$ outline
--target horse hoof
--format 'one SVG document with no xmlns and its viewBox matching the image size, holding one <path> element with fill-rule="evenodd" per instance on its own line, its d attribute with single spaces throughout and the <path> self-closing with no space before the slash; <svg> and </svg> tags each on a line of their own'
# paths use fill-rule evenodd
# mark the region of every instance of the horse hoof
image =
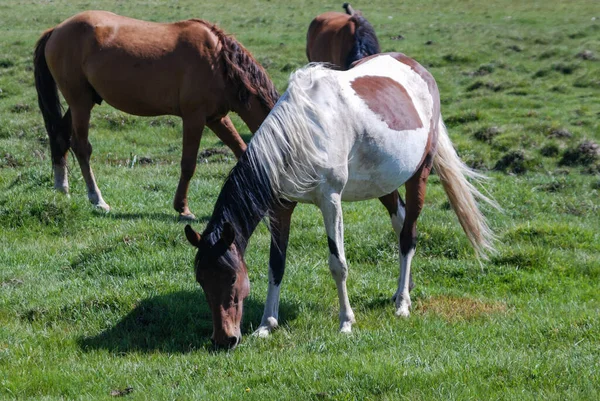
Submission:
<svg viewBox="0 0 600 401">
<path fill-rule="evenodd" d="M 180 213 L 179 217 L 179 221 L 182 222 L 195 221 L 196 219 L 195 215 L 193 213 L 189 212 L 187 213 Z"/>
<path fill-rule="evenodd" d="M 96 209 L 106 212 L 109 212 L 110 210 L 110 206 L 107 204 L 103 202 L 101 203 L 97 203 L 99 204 L 94 205 Z"/>
<path fill-rule="evenodd" d="M 265 322 L 264 320 L 259 327 L 253 334 L 253 335 L 261 338 L 265 338 L 269 336 L 271 332 L 277 328 L 278 324 L 277 320 L 273 317 L 268 317 Z"/>
<path fill-rule="evenodd" d="M 350 322 L 343 322 L 340 327 L 340 333 L 349 334 L 352 332 L 352 323 Z"/>
<path fill-rule="evenodd" d="M 254 330 L 253 336 L 261 338 L 265 338 L 269 337 L 271 330 L 266 326 L 260 326 L 255 332 Z"/>
<path fill-rule="evenodd" d="M 406 307 L 402 306 L 396 310 L 395 315 L 398 317 L 408 318 L 410 315 L 409 309 L 406 305 Z"/>
</svg>

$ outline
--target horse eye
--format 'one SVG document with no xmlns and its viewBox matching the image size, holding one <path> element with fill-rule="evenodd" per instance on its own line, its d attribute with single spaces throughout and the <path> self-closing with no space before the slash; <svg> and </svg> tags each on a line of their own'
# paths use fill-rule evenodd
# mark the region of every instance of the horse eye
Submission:
<svg viewBox="0 0 600 401">
<path fill-rule="evenodd" d="M 232 279 L 231 283 L 232 285 L 235 284 L 236 280 L 237 282 L 237 278 L 235 275 Z"/>
</svg>

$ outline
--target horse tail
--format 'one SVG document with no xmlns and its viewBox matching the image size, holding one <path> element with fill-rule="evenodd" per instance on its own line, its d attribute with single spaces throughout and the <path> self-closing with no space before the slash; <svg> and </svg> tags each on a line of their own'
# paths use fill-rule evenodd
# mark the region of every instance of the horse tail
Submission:
<svg viewBox="0 0 600 401">
<path fill-rule="evenodd" d="M 363 58 L 371 55 L 380 53 L 381 51 L 380 45 L 376 34 L 373 27 L 363 15 L 360 11 L 355 11 L 348 3 L 344 3 L 344 7 L 350 16 L 350 21 L 354 23 L 355 27 L 354 40 L 354 44 L 347 57 L 345 63 L 345 69 L 349 69 L 352 63 Z"/>
<path fill-rule="evenodd" d="M 203 21 L 217 37 L 222 46 L 221 54 L 226 78 L 237 90 L 238 96 L 240 101 L 247 106 L 251 95 L 257 96 L 262 104 L 269 109 L 273 108 L 279 99 L 279 95 L 273 83 L 262 66 L 258 63 L 247 49 L 232 37 L 228 35 L 216 26 Z"/>
<path fill-rule="evenodd" d="M 355 12 L 351 5 L 348 3 L 343 3 L 343 7 L 348 15 L 352 15 L 351 16 L 355 14 Z"/>
<path fill-rule="evenodd" d="M 481 200 L 500 210 L 499 205 L 493 200 L 483 194 L 472 184 L 466 179 L 469 178 L 480 182 L 487 177 L 471 169 L 462 162 L 455 150 L 448 135 L 447 130 L 440 115 L 438 134 L 437 151 L 433 161 L 434 168 L 439 177 L 445 191 L 463 229 L 479 257 L 486 259 L 488 255 L 495 252 L 494 243 L 495 237 L 488 225 L 485 217 L 479 209 L 477 199 Z"/>
<path fill-rule="evenodd" d="M 41 111 L 49 138 L 52 157 L 54 164 L 59 164 L 63 162 L 63 157 L 66 151 L 70 146 L 70 110 L 62 118 L 62 109 L 56 83 L 49 69 L 46 61 L 45 52 L 46 45 L 52 34 L 54 29 L 52 28 L 43 33 L 36 45 L 34 52 L 34 70 L 35 84 L 38 97 L 38 104 Z"/>
</svg>

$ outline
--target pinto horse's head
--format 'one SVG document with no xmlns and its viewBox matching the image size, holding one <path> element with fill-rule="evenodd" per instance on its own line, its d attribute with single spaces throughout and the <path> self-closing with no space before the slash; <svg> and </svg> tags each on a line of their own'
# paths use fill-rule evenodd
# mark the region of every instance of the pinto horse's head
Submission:
<svg viewBox="0 0 600 401">
<path fill-rule="evenodd" d="M 198 249 L 194 264 L 196 279 L 203 289 L 212 314 L 213 328 L 212 340 L 215 345 L 221 347 L 235 348 L 241 339 L 241 322 L 243 310 L 243 302 L 249 293 L 249 280 L 246 265 L 240 252 L 235 244 L 235 230 L 231 224 L 225 223 L 220 235 L 211 239 L 212 235 L 203 237 L 192 229 L 188 224 L 185 228 L 185 233 L 189 242 Z"/>
</svg>

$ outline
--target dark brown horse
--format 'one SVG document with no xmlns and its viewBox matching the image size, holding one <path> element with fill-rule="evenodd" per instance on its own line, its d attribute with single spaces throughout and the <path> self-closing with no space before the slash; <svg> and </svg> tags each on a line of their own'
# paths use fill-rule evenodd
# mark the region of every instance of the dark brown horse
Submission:
<svg viewBox="0 0 600 401">
<path fill-rule="evenodd" d="M 241 44 L 214 25 L 202 20 L 195 19 L 166 24 L 141 21 L 102 11 L 86 11 L 70 18 L 44 33 L 38 41 L 34 54 L 35 79 L 39 105 L 43 115 L 50 142 L 56 189 L 67 193 L 69 188 L 66 165 L 66 154 L 71 147 L 79 162 L 87 187 L 89 200 L 100 209 L 110 210 L 101 195 L 90 167 L 91 146 L 88 140 L 89 121 L 92 108 L 104 100 L 115 108 L 131 114 L 143 116 L 172 115 L 181 117 L 183 121 L 183 142 L 180 178 L 174 200 L 174 207 L 185 220 L 194 218 L 188 207 L 187 194 L 190 180 L 195 171 L 198 150 L 203 128 L 207 125 L 239 158 L 247 148 L 227 115 L 229 111 L 237 112 L 254 134 L 278 99 L 278 93 L 264 70 Z M 63 94 L 69 108 L 63 117 L 57 89 Z"/>
<path fill-rule="evenodd" d="M 349 69 L 352 63 L 365 57 L 382 52 L 372 25 L 365 19 L 360 11 L 354 11 L 348 2 L 343 4 L 346 14 L 337 12 L 326 12 L 316 17 L 310 24 L 307 35 L 307 46 L 306 51 L 309 62 L 324 62 L 331 63 L 344 70 Z"/>
</svg>

